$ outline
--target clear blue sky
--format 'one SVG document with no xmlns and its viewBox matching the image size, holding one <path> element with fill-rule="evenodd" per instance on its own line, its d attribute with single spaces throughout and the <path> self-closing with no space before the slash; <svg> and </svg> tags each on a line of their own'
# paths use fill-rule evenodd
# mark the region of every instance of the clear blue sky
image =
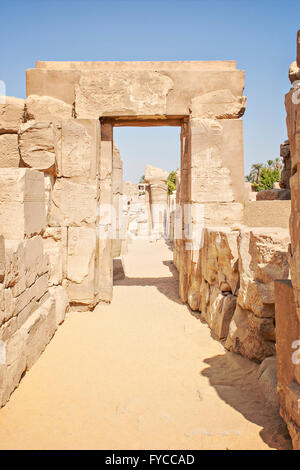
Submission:
<svg viewBox="0 0 300 470">
<path fill-rule="evenodd" d="M 252 163 L 275 158 L 279 153 L 279 145 L 286 137 L 284 101 L 284 94 L 289 90 L 288 69 L 291 62 L 295 59 L 296 33 L 300 26 L 300 0 L 294 0 L 142 0 L 138 1 L 116 0 L 11 0 L 1 2 L 1 25 L 0 32 L 1 46 L 0 79 L 6 82 L 8 95 L 25 97 L 25 69 L 34 67 L 37 60 L 236 60 L 238 68 L 246 71 L 246 83 L 245 94 L 249 100 L 244 120 L 245 152 L 245 167 L 246 173 Z M 144 173 L 145 164 L 150 163 L 161 166 L 168 170 L 178 166 L 179 158 L 178 130 L 174 128 L 144 129 L 128 129 L 116 131 L 116 140 L 120 148 L 125 164 L 125 178 L 134 180 Z"/>
</svg>

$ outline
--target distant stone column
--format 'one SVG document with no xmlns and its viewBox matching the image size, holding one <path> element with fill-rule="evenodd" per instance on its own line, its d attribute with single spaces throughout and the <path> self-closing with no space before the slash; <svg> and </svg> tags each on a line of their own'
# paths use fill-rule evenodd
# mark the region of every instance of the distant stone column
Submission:
<svg viewBox="0 0 300 470">
<path fill-rule="evenodd" d="M 280 184 L 280 188 L 283 189 L 290 189 L 291 166 L 291 164 L 290 145 L 288 140 L 287 140 L 282 144 L 280 146 L 280 156 L 282 157 L 283 161 L 283 168 L 281 173 Z"/>
<path fill-rule="evenodd" d="M 121 256 L 122 246 L 122 227 L 121 227 L 123 219 L 122 214 L 123 206 L 122 208 L 123 185 L 123 164 L 119 149 L 115 143 L 113 145 L 112 187 L 113 195 L 113 205 L 115 212 L 113 215 L 115 219 L 114 223 L 115 225 L 115 239 L 112 240 L 112 257 L 115 258 Z"/>
<path fill-rule="evenodd" d="M 167 183 L 168 173 L 161 169 L 148 165 L 146 168 L 145 176 L 145 180 L 149 185 L 151 216 L 152 222 L 151 231 L 151 235 L 156 238 L 161 238 L 166 232 L 166 225 L 168 222 L 168 190 Z"/>
</svg>

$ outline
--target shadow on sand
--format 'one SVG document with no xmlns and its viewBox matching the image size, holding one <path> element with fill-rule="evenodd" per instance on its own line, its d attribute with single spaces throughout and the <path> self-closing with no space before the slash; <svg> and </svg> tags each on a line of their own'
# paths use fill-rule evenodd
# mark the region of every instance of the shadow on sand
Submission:
<svg viewBox="0 0 300 470">
<path fill-rule="evenodd" d="M 168 267 L 172 275 L 173 276 L 161 277 L 126 277 L 121 259 L 119 258 L 113 260 L 113 265 L 114 285 L 125 286 L 151 286 L 155 287 L 164 295 L 169 299 L 177 303 L 182 304 L 182 302 L 179 297 L 178 288 L 178 272 L 171 260 L 163 261 L 163 264 Z"/>
<path fill-rule="evenodd" d="M 260 435 L 263 441 L 272 448 L 280 450 L 286 450 L 291 449 L 291 441 L 285 424 L 279 415 L 277 410 L 266 406 L 260 392 L 257 380 L 257 371 L 258 365 L 239 355 L 224 350 L 224 354 L 205 359 L 205 363 L 209 366 L 200 373 L 208 379 L 211 386 L 214 387 L 220 398 L 231 407 L 240 413 L 250 422 L 254 423 L 262 428 Z M 168 267 L 172 275 L 168 277 L 126 277 L 123 267 L 122 260 L 119 258 L 113 260 L 114 268 L 114 285 L 125 286 L 155 286 L 161 293 L 174 302 L 182 304 L 178 292 L 178 282 L 179 274 L 172 261 L 168 260 L 162 262 Z M 207 326 L 200 313 L 192 311 L 187 304 L 190 314 L 199 320 Z M 212 339 L 217 340 L 214 336 L 211 331 Z"/>
<path fill-rule="evenodd" d="M 262 427 L 260 434 L 263 441 L 271 447 L 280 450 L 286 450 L 291 449 L 291 441 L 285 424 L 279 415 L 278 411 L 273 408 L 266 405 L 263 400 L 259 389 L 257 373 L 257 365 L 249 360 L 232 352 L 227 351 L 224 355 L 220 355 L 208 358 L 204 361 L 209 367 L 202 371 L 202 375 L 208 378 L 211 386 L 213 386 L 220 397 L 224 402 L 239 412 L 249 421 Z"/>
</svg>

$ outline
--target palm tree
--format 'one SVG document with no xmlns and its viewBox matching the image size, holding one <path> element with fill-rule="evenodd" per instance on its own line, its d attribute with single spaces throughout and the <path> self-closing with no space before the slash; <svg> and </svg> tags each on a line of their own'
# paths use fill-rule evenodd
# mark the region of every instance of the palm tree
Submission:
<svg viewBox="0 0 300 470">
<path fill-rule="evenodd" d="M 274 163 L 274 161 L 272 160 L 267 160 L 268 167 L 271 168 L 273 167 Z"/>
<path fill-rule="evenodd" d="M 251 181 L 257 183 L 259 182 L 259 179 L 261 171 L 264 166 L 264 164 L 262 163 L 255 163 L 257 164 L 252 164 L 250 174 Z"/>
<path fill-rule="evenodd" d="M 283 165 L 282 166 L 282 162 L 281 158 L 278 157 L 274 159 L 273 165 L 274 169 L 278 169 L 281 170 Z"/>
</svg>

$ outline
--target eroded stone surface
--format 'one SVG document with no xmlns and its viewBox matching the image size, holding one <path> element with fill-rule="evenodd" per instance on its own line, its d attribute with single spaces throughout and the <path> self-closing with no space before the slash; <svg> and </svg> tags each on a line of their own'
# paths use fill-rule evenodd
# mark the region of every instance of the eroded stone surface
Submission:
<svg viewBox="0 0 300 470">
<path fill-rule="evenodd" d="M 29 122 L 20 126 L 19 135 L 19 147 L 21 159 L 24 166 L 55 174 L 57 165 L 56 156 L 56 127 L 50 122 Z"/>
<path fill-rule="evenodd" d="M 5 104 L 0 104 L 0 133 L 17 133 L 20 126 L 24 119 L 24 99 L 5 96 Z"/>
<path fill-rule="evenodd" d="M 89 184 L 85 184 L 75 183 L 64 178 L 58 178 L 55 183 L 52 193 L 48 216 L 48 224 L 51 226 L 77 226 L 94 223 L 96 222 L 96 206 L 97 190 L 96 186 Z"/>
<path fill-rule="evenodd" d="M 0 134 L 0 168 L 20 167 L 20 158 L 18 146 L 18 138 L 17 134 Z"/>
<path fill-rule="evenodd" d="M 44 178 L 42 174 L 32 169 L 12 168 L 1 169 L 0 176 L 0 184 L 1 188 L 0 201 L 0 232 L 6 239 L 21 239 L 35 234 L 39 234 L 45 226 Z"/>
<path fill-rule="evenodd" d="M 235 97 L 230 89 L 227 89 L 210 92 L 193 98 L 191 102 L 191 110 L 194 117 L 225 119 L 229 119 L 231 118 L 236 119 L 240 117 L 244 114 L 246 105 L 246 97 L 242 96 Z"/>
<path fill-rule="evenodd" d="M 51 121 L 52 122 L 59 123 L 63 120 L 72 118 L 73 109 L 71 105 L 61 100 L 48 96 L 30 95 L 25 101 L 25 121 L 33 120 L 43 122 Z"/>
<path fill-rule="evenodd" d="M 84 227 L 68 227 L 68 251 L 67 266 L 68 292 L 69 298 L 71 303 L 93 304 L 95 288 L 94 284 L 95 267 L 96 234 L 94 228 Z"/>
<path fill-rule="evenodd" d="M 108 74 L 104 72 L 82 72 L 79 84 L 75 86 L 75 110 L 77 117 L 84 118 L 99 118 L 99 116 L 112 115 L 124 115 L 137 114 L 154 115 L 158 114 L 162 115 L 166 114 L 166 102 L 167 94 L 174 84 L 168 76 L 155 72 L 127 72 L 112 72 Z"/>
</svg>

